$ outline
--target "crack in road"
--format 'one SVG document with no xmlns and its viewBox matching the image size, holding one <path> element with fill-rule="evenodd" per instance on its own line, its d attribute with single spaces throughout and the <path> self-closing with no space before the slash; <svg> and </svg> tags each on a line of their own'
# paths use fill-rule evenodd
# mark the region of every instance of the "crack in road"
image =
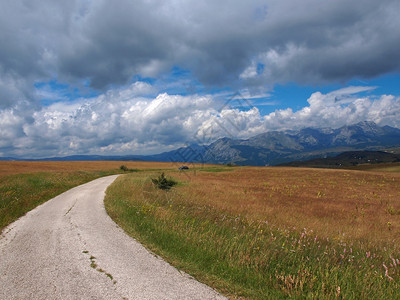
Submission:
<svg viewBox="0 0 400 300">
<path fill-rule="evenodd" d="M 76 204 L 78 200 L 78 198 L 75 202 L 68 210 L 65 214 L 65 216 L 67 216 L 69 212 L 73 209 Z"/>
</svg>

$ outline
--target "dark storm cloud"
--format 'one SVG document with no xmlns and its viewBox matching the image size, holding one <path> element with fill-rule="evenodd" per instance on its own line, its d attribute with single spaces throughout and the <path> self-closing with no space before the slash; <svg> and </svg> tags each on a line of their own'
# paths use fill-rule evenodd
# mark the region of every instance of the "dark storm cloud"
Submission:
<svg viewBox="0 0 400 300">
<path fill-rule="evenodd" d="M 112 84 L 123 84 L 133 76 L 138 74 L 148 76 L 155 76 L 162 69 L 162 64 L 172 65 L 173 61 L 170 56 L 172 52 L 173 31 L 171 27 L 169 18 L 159 18 L 156 14 L 156 7 L 138 2 L 120 0 L 122 1 L 113 1 L 93 3 L 90 11 L 72 26 L 73 32 L 68 40 L 68 45 L 61 49 L 59 67 L 60 73 L 79 78 L 89 78 L 93 86 L 100 89 Z"/>
<path fill-rule="evenodd" d="M 35 96 L 34 87 L 35 82 L 48 79 L 56 76 L 56 62 L 58 59 L 56 52 L 62 40 L 65 39 L 69 26 L 69 17 L 74 7 L 67 2 L 43 1 L 6 1 L 1 2 L 0 18 L 0 108 L 8 107 L 18 103 L 26 101 L 31 102 L 37 100 Z"/>
<path fill-rule="evenodd" d="M 261 84 L 266 82 L 279 83 L 290 81 L 306 84 L 329 83 L 337 81 L 344 82 L 355 77 L 369 78 L 389 72 L 398 72 L 400 68 L 399 60 L 400 32 L 395 29 L 400 27 L 400 22 L 397 14 L 400 10 L 400 5 L 397 1 L 292 1 L 282 1 L 271 7 L 267 11 L 262 31 L 258 36 L 265 35 L 264 43 L 259 43 L 256 51 L 256 55 L 241 77 L 255 84 Z M 256 74 L 255 69 L 258 62 L 266 66 L 263 74 Z"/>
<path fill-rule="evenodd" d="M 28 1 L 3 1 L 0 17 L 0 79 L 3 83 L 11 78 L 15 84 L 25 81 L 31 86 L 33 82 L 56 77 L 71 84 L 89 79 L 94 88 L 103 89 L 115 84 L 124 84 L 136 75 L 155 76 L 175 65 L 188 69 L 204 84 L 236 84 L 240 78 L 248 84 L 259 85 L 269 85 L 291 81 L 310 84 L 333 81 L 345 81 L 354 77 L 373 77 L 384 73 L 399 71 L 400 54 L 400 22 L 398 16 L 400 5 L 398 1 L 294 1 L 175 1 L 171 2 L 157 1 Z M 3 105 L 12 102 L 12 97 L 1 92 Z M 264 65 L 263 72 L 255 72 L 255 68 L 260 64 Z"/>
</svg>

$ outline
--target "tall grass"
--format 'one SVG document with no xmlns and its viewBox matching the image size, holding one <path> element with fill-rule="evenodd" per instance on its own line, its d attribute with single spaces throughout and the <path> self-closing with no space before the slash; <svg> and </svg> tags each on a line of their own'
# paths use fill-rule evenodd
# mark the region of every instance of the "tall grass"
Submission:
<svg viewBox="0 0 400 300">
<path fill-rule="evenodd" d="M 0 177 L 0 231 L 9 224 L 25 214 L 29 211 L 42 203 L 71 188 L 76 186 L 106 175 L 116 174 L 119 169 L 104 171 L 94 171 L 86 172 L 82 171 L 62 172 L 41 172 L 26 174 L 17 174 Z"/>
<path fill-rule="evenodd" d="M 109 215 L 130 234 L 176 266 L 186 271 L 229 296 L 257 299 L 278 299 L 282 298 L 305 299 L 392 299 L 399 298 L 399 277 L 400 259 L 398 244 L 373 239 L 375 235 L 359 238 L 357 233 L 345 232 L 339 235 L 331 233 L 313 223 L 308 227 L 299 227 L 293 225 L 304 224 L 304 220 L 290 220 L 291 225 L 270 221 L 259 213 L 254 212 L 246 202 L 253 201 L 248 189 L 243 193 L 248 196 L 238 195 L 237 190 L 228 188 L 228 182 L 236 177 L 235 185 L 246 187 L 243 170 L 226 173 L 221 172 L 210 175 L 213 180 L 209 181 L 199 175 L 167 192 L 155 188 L 146 174 L 137 174 L 121 177 L 108 189 L 105 204 Z M 268 198 L 273 187 L 288 197 L 295 197 L 301 188 L 286 189 L 281 177 L 280 185 L 270 186 L 273 179 L 264 169 L 264 177 L 268 175 L 269 185 L 265 186 L 263 204 Z M 325 197 L 326 190 L 315 193 L 321 186 L 310 192 L 318 199 Z M 214 182 L 215 186 L 203 186 L 203 195 L 197 189 L 199 183 Z M 226 188 L 219 194 L 218 187 Z M 221 198 L 225 199 L 225 205 L 221 203 Z M 322 177 L 324 172 L 315 175 Z M 360 174 L 354 173 L 355 179 Z M 223 181 L 222 186 L 218 179 Z"/>
</svg>

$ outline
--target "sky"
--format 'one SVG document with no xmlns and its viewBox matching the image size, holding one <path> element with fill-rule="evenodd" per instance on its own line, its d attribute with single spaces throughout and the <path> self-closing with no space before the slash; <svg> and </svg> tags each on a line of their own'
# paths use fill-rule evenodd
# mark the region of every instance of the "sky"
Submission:
<svg viewBox="0 0 400 300">
<path fill-rule="evenodd" d="M 271 130 L 295 130 L 307 127 L 338 127 L 364 121 L 400 128 L 400 2 L 396 0 L 301 0 L 198 1 L 124 0 L 68 0 L 0 0 L 0 157 L 35 158 L 81 154 L 118 155 L 159 153 L 194 143 L 208 144 L 221 137 L 246 138 Z"/>
</svg>

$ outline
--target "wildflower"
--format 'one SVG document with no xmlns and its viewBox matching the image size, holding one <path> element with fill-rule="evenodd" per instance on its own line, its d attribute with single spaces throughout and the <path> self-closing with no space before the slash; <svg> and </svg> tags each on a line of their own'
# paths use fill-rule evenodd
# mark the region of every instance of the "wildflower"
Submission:
<svg viewBox="0 0 400 300">
<path fill-rule="evenodd" d="M 393 264 L 396 268 L 397 266 L 396 260 L 392 257 Z"/>
<path fill-rule="evenodd" d="M 387 222 L 387 226 L 389 230 L 391 230 L 391 226 L 392 226 L 391 222 Z"/>
<path fill-rule="evenodd" d="M 384 262 L 383 265 L 383 266 L 385 270 L 385 278 L 386 276 L 389 280 L 393 280 L 394 279 L 390 276 L 389 275 L 388 268 L 385 264 Z"/>
<path fill-rule="evenodd" d="M 369 251 L 367 252 L 366 253 L 367 258 L 371 257 L 370 256 L 370 252 Z"/>
<path fill-rule="evenodd" d="M 341 293 L 341 288 L 342 287 L 338 286 L 336 292 L 336 297 L 339 297 Z"/>
</svg>

